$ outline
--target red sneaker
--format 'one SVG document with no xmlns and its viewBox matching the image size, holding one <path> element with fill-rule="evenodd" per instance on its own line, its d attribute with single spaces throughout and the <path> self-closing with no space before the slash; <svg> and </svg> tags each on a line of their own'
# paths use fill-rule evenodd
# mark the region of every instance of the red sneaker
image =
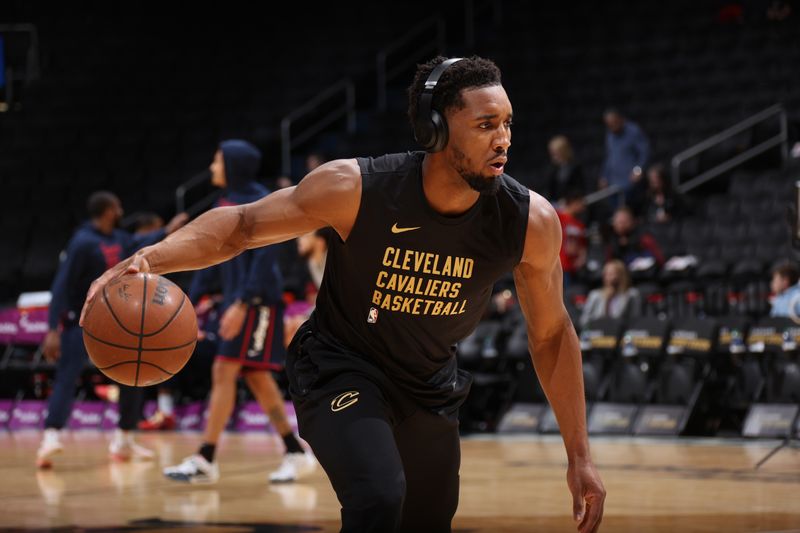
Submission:
<svg viewBox="0 0 800 533">
<path fill-rule="evenodd" d="M 138 425 L 138 429 L 145 431 L 172 430 L 176 428 L 176 419 L 174 415 L 165 415 L 160 411 L 156 411 L 150 418 L 140 421 Z"/>
</svg>

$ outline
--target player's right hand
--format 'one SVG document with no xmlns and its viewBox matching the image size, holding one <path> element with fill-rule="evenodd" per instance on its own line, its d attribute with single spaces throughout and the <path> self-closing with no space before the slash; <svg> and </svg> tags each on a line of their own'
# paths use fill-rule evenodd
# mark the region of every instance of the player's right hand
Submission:
<svg viewBox="0 0 800 533">
<path fill-rule="evenodd" d="M 61 349 L 60 336 L 59 331 L 49 330 L 42 344 L 42 351 L 46 359 L 51 362 L 57 361 L 61 354 Z"/>
<path fill-rule="evenodd" d="M 142 252 L 140 251 L 119 263 L 107 271 L 92 283 L 87 294 L 86 300 L 82 309 L 79 321 L 79 325 L 83 328 L 86 312 L 91 306 L 98 294 L 102 292 L 104 287 L 113 280 L 128 274 L 145 273 L 150 271 L 149 265 Z"/>
</svg>

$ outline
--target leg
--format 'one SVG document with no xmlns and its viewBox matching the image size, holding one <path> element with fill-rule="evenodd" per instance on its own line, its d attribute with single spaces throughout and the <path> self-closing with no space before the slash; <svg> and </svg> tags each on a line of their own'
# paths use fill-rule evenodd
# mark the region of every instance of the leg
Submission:
<svg viewBox="0 0 800 533">
<path fill-rule="evenodd" d="M 118 424 L 119 430 L 128 431 L 135 429 L 141 416 L 141 410 L 143 395 L 143 389 L 139 387 L 132 387 L 120 385 L 119 402 L 119 406 L 120 418 Z"/>
<path fill-rule="evenodd" d="M 267 371 L 250 371 L 245 374 L 245 381 L 255 397 L 263 411 L 269 416 L 270 421 L 282 437 L 292 433 L 291 426 L 286 416 L 285 406 L 282 395 L 272 375 Z"/>
<path fill-rule="evenodd" d="M 342 533 L 367 532 L 389 533 L 398 530 L 406 487 L 402 461 L 396 445 L 384 398 L 379 388 L 369 381 L 350 374 L 347 388 L 330 388 L 331 393 L 321 395 L 319 401 L 296 402 L 301 434 L 309 443 L 330 479 L 341 505 Z M 341 393 L 358 391 L 357 402 L 352 402 L 353 396 L 346 402 L 340 402 L 336 411 L 332 411 L 332 403 Z"/>
<path fill-rule="evenodd" d="M 304 450 L 294 433 L 287 418 L 282 394 L 271 374 L 267 371 L 250 371 L 245 374 L 245 380 L 259 403 L 263 411 L 269 415 L 270 421 L 282 438 L 285 446 L 286 454 L 282 463 L 276 471 L 270 473 L 269 477 L 270 483 L 284 483 L 297 481 L 311 474 L 316 468 L 316 461 L 311 453 Z"/>
<path fill-rule="evenodd" d="M 241 367 L 241 363 L 218 358 L 214 362 L 212 372 L 212 389 L 209 404 L 209 415 L 203 438 L 205 443 L 216 445 L 229 420 L 235 406 L 236 381 Z"/>
<path fill-rule="evenodd" d="M 83 343 L 81 330 L 77 327 L 66 327 L 63 331 L 61 337 L 62 352 L 57 364 L 54 387 L 48 402 L 48 413 L 45 423 L 46 428 L 62 429 L 68 421 L 73 405 L 77 380 L 80 376 L 85 366 L 88 356 Z"/>
<path fill-rule="evenodd" d="M 58 361 L 55 377 L 55 385 L 52 393 L 48 401 L 48 410 L 42 442 L 37 452 L 36 464 L 40 468 L 51 468 L 53 456 L 63 451 L 63 447 L 60 441 L 60 430 L 66 425 L 71 413 L 75 394 L 76 382 L 82 372 L 88 358 L 82 339 L 80 327 L 65 327 L 61 336 L 61 356 Z"/>
<path fill-rule="evenodd" d="M 209 404 L 209 413 L 206 427 L 204 433 L 204 441 L 197 453 L 188 457 L 178 465 L 166 468 L 162 471 L 166 477 L 175 481 L 194 483 L 215 483 L 219 478 L 219 468 L 214 459 L 217 443 L 232 413 L 235 403 L 236 381 L 241 367 L 240 363 L 217 357 L 214 362 L 212 369 L 212 389 Z"/>
<path fill-rule="evenodd" d="M 127 461 L 132 459 L 147 460 L 153 459 L 156 455 L 153 451 L 135 443 L 131 431 L 135 429 L 141 415 L 141 409 L 144 392 L 142 388 L 119 385 L 119 406 L 120 416 L 117 429 L 115 432 L 109 447 L 109 452 L 112 460 L 119 461 Z"/>
<path fill-rule="evenodd" d="M 452 519 L 458 506 L 459 488 L 460 447 L 457 420 L 450 420 L 440 415 L 424 410 L 420 410 L 397 426 L 395 430 L 395 436 L 404 467 L 407 485 L 406 499 L 400 529 L 404 532 L 426 531 L 431 532 L 450 532 Z"/>
</svg>

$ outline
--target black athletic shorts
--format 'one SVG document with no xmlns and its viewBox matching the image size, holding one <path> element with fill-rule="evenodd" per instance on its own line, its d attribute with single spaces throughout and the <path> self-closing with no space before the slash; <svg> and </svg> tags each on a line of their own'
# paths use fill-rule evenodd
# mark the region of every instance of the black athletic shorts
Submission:
<svg viewBox="0 0 800 533">
<path fill-rule="evenodd" d="M 287 351 L 286 370 L 297 415 L 300 434 L 310 445 L 329 477 L 342 507 L 342 532 L 382 532 L 402 531 L 447 532 L 458 503 L 460 455 L 457 406 L 438 412 L 420 406 L 411 399 L 378 367 L 368 359 L 348 349 L 336 340 L 315 330 L 313 317 L 299 329 Z"/>
</svg>

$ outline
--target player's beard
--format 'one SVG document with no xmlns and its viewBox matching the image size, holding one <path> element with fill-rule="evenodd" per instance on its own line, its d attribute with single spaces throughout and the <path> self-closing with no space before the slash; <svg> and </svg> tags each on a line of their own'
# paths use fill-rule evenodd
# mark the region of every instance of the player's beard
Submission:
<svg viewBox="0 0 800 533">
<path fill-rule="evenodd" d="M 464 181 L 474 190 L 478 192 L 482 195 L 491 196 L 496 195 L 500 186 L 500 181 L 498 177 L 492 176 L 485 176 L 467 169 L 467 165 L 468 161 L 466 155 L 457 148 L 453 147 L 454 167 Z"/>
</svg>

